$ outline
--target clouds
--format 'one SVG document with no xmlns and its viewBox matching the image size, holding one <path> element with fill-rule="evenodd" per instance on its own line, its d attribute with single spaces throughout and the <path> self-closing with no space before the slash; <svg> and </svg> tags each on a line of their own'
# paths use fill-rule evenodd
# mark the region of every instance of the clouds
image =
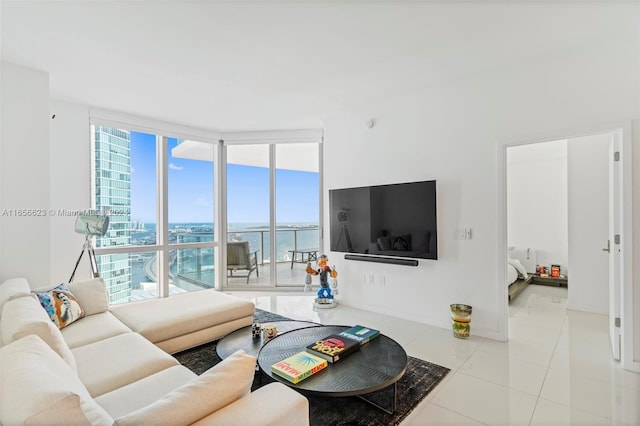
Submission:
<svg viewBox="0 0 640 426">
<path fill-rule="evenodd" d="M 174 170 L 179 171 L 184 169 L 184 167 L 175 165 L 174 163 L 169 163 L 168 168 Z"/>
</svg>

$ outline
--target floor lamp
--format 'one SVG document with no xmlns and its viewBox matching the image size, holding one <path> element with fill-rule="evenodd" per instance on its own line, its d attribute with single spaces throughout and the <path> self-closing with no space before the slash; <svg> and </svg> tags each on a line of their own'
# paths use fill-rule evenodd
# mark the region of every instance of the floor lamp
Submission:
<svg viewBox="0 0 640 426">
<path fill-rule="evenodd" d="M 108 228 L 109 220 L 108 216 L 90 215 L 79 215 L 76 220 L 75 228 L 75 232 L 81 234 L 85 235 L 85 241 L 70 278 L 68 282 L 72 282 L 80 262 L 85 252 L 87 250 L 89 258 L 92 275 L 92 278 L 97 278 L 99 275 L 96 258 L 92 241 L 92 236 L 104 236 Z"/>
</svg>

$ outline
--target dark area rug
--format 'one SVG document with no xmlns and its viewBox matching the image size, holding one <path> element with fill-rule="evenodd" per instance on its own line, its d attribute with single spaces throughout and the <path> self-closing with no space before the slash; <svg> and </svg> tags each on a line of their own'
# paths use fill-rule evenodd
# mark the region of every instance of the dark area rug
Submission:
<svg viewBox="0 0 640 426">
<path fill-rule="evenodd" d="M 398 382 L 397 405 L 395 415 L 388 414 L 355 397 L 336 398 L 328 397 L 307 396 L 310 406 L 310 424 L 319 426 L 334 425 L 363 425 L 374 426 L 399 424 L 418 404 L 448 373 L 449 369 L 432 363 L 409 356 L 406 373 Z M 199 375 L 221 361 L 216 352 L 217 341 L 209 343 L 174 355 L 183 365 Z M 383 407 L 392 407 L 393 391 L 390 387 L 363 396 Z M 253 321 L 260 322 L 285 321 L 291 319 L 262 310 L 256 309 Z M 269 383 L 271 379 L 264 374 L 260 380 L 257 373 L 251 390 Z"/>
</svg>

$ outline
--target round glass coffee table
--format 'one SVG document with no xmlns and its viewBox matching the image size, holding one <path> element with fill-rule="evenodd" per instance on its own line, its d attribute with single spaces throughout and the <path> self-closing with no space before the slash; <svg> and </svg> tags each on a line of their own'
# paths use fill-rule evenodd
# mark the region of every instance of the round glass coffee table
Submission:
<svg viewBox="0 0 640 426">
<path fill-rule="evenodd" d="M 220 340 L 216 346 L 216 352 L 220 359 L 225 359 L 236 351 L 241 349 L 250 355 L 257 356 L 260 349 L 269 339 L 264 339 L 261 334 L 259 338 L 253 339 L 251 330 L 252 326 L 246 326 L 231 333 Z M 302 328 L 320 326 L 318 323 L 302 321 L 275 321 L 270 323 L 275 325 L 279 335 L 286 332 Z"/>
<path fill-rule="evenodd" d="M 337 334 L 349 328 L 348 326 L 320 326 L 300 329 L 284 333 L 265 343 L 258 355 L 258 364 L 262 372 L 270 377 L 304 393 L 334 397 L 357 396 L 389 413 L 394 413 L 396 405 L 397 382 L 405 373 L 408 359 L 405 350 L 394 340 L 382 334 L 378 337 L 362 346 L 359 350 L 334 363 L 329 363 L 328 367 L 296 384 L 290 382 L 272 373 L 271 366 L 283 359 L 305 350 L 306 346 L 333 334 Z M 385 388 L 393 385 L 393 401 L 391 410 L 381 407 L 362 397 L 362 395 Z"/>
</svg>

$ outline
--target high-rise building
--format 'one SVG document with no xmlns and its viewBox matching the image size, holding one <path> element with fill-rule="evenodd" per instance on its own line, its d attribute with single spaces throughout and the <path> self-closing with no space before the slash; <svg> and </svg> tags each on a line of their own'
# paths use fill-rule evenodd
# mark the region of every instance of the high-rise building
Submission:
<svg viewBox="0 0 640 426">
<path fill-rule="evenodd" d="M 210 248 L 201 248 L 183 249 L 177 250 L 176 269 L 176 273 L 172 282 L 177 287 L 186 289 L 195 287 L 206 288 L 214 288 L 214 272 L 213 268 L 214 258 L 214 250 L 211 246 Z M 176 241 L 178 244 L 187 243 L 196 243 L 213 241 L 213 231 L 203 231 L 176 233 Z"/>
<path fill-rule="evenodd" d="M 109 227 L 105 236 L 96 239 L 96 247 L 105 247 L 127 245 L 131 245 L 131 164 L 130 131 L 95 125 L 92 128 L 92 144 L 94 152 L 93 156 L 95 175 L 94 174 L 95 208 L 102 214 L 109 214 Z M 127 302 L 131 294 L 132 268 L 130 254 L 99 255 L 97 259 L 98 269 L 107 286 L 111 304 Z"/>
</svg>

